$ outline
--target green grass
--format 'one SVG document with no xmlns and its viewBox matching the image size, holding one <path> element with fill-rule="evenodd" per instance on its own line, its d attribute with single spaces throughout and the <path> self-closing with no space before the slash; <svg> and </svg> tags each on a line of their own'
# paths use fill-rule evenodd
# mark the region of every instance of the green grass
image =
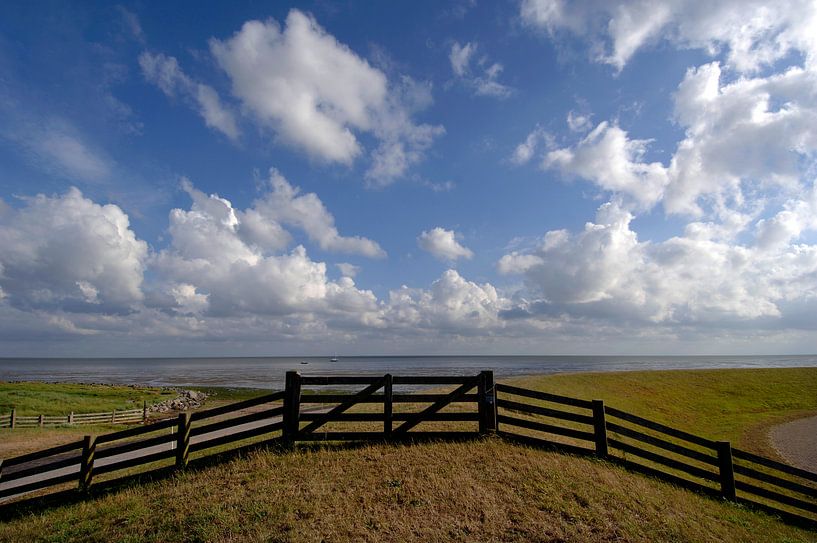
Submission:
<svg viewBox="0 0 817 543">
<path fill-rule="evenodd" d="M 173 391 L 156 387 L 142 387 L 70 384 L 38 383 L 34 382 L 16 383 L 0 382 L 0 414 L 7 414 L 15 407 L 18 415 L 66 415 L 72 411 L 76 413 L 103 412 L 141 408 L 144 400 L 150 404 L 177 396 Z"/>
<path fill-rule="evenodd" d="M 768 456 L 776 455 L 766 436 L 768 428 L 775 424 L 817 412 L 817 368 L 787 368 L 783 369 L 744 369 L 561 374 L 523 377 L 507 380 L 508 384 L 586 399 L 603 399 L 607 405 L 667 424 L 671 426 L 714 439 L 731 441 L 735 446 Z"/>
<path fill-rule="evenodd" d="M 706 542 L 817 542 L 817 534 L 801 530 L 729 503 L 709 499 L 604 463 L 517 446 L 495 438 L 462 443 L 434 443 L 410 446 L 374 445 L 359 448 L 302 450 L 282 454 L 263 450 L 226 463 L 180 473 L 168 479 L 124 489 L 83 502 L 28 514 L 0 524 L 0 540 L 8 543 L 137 541 L 142 542 L 237 542 L 455 541 Z"/>
</svg>

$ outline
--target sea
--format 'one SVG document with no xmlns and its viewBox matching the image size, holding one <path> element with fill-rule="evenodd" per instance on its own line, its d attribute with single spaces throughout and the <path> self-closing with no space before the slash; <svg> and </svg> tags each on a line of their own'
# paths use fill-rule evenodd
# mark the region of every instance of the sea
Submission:
<svg viewBox="0 0 817 543">
<path fill-rule="evenodd" d="M 817 367 L 817 355 L 763 356 L 340 356 L 336 362 L 328 357 L 149 358 L 0 358 L 0 381 L 33 381 L 71 383 L 93 383 L 181 387 L 212 386 L 277 390 L 283 388 L 285 373 L 294 369 L 304 375 L 452 375 L 473 375 L 482 370 L 493 370 L 496 379 L 512 376 L 574 372 L 597 372 L 692 369 Z"/>
</svg>

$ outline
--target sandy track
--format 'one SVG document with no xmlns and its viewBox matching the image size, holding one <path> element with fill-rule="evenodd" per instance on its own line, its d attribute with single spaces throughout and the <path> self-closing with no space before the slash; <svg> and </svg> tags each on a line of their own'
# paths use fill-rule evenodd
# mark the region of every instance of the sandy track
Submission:
<svg viewBox="0 0 817 543">
<path fill-rule="evenodd" d="M 817 474 L 817 415 L 785 423 L 774 427 L 770 431 L 770 437 L 773 444 L 784 459 L 794 466 Z"/>
</svg>

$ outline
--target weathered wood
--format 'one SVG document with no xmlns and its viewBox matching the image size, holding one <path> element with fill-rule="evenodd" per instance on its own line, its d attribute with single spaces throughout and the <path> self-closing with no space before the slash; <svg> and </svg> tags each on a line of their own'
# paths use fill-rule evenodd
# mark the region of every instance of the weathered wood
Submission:
<svg viewBox="0 0 817 543">
<path fill-rule="evenodd" d="M 687 457 L 712 466 L 718 466 L 718 461 L 716 457 L 664 440 L 612 422 L 607 422 L 606 426 L 608 431 L 640 441 Z"/>
<path fill-rule="evenodd" d="M 817 473 L 807 471 L 770 459 L 753 454 L 736 448 L 732 448 L 733 457 L 739 459 L 755 463 L 784 472 L 785 473 L 807 479 L 811 481 L 817 482 Z"/>
<path fill-rule="evenodd" d="M 608 439 L 609 446 L 622 451 L 628 454 L 648 460 L 652 462 L 684 472 L 690 475 L 717 483 L 720 480 L 718 474 L 713 473 L 698 467 L 690 465 L 675 459 L 672 459 L 656 453 L 644 450 L 630 444 L 619 441 L 615 439 Z"/>
<path fill-rule="evenodd" d="M 740 481 L 735 483 L 737 489 L 742 491 L 748 493 L 787 505 L 808 511 L 813 513 L 817 513 L 817 503 L 813 502 L 808 502 L 761 487 Z"/>
<path fill-rule="evenodd" d="M 238 441 L 255 437 L 284 429 L 284 422 L 276 422 L 271 424 L 249 429 L 224 436 L 199 442 L 190 446 L 190 451 L 193 452 Z"/>
<path fill-rule="evenodd" d="M 593 455 L 594 451 L 590 449 L 529 436 L 526 436 L 502 430 L 497 432 L 497 435 L 514 442 L 533 447 L 563 452 L 580 456 L 586 456 Z"/>
<path fill-rule="evenodd" d="M 595 437 L 594 433 L 537 422 L 503 415 L 498 415 L 498 422 L 509 425 L 521 427 L 538 431 L 570 437 L 587 441 L 593 442 Z"/>
<path fill-rule="evenodd" d="M 619 465 L 633 471 L 657 478 L 671 483 L 677 486 L 713 497 L 720 497 L 719 491 L 705 485 L 650 467 L 627 459 L 610 456 L 607 460 L 612 463 Z"/>
<path fill-rule="evenodd" d="M 70 473 L 52 478 L 34 482 L 14 487 L 10 487 L 0 490 L 0 498 L 4 498 L 12 495 L 21 494 L 73 481 L 76 481 L 77 476 L 76 473 Z"/>
<path fill-rule="evenodd" d="M 28 468 L 15 471 L 10 473 L 6 473 L 3 479 L 6 482 L 24 478 L 34 475 L 40 475 L 66 467 L 79 464 L 82 459 L 78 456 L 74 456 L 69 458 L 63 459 L 44 465 L 36 465 Z"/>
<path fill-rule="evenodd" d="M 101 459 L 147 448 L 178 440 L 178 435 L 168 434 L 163 434 L 136 441 L 132 441 L 98 449 L 96 453 L 96 457 Z M 99 445 L 99 439 L 97 439 L 97 445 Z"/>
<path fill-rule="evenodd" d="M 512 386 L 504 384 L 496 384 L 497 392 L 501 392 L 525 397 L 533 399 L 538 399 L 555 403 L 590 409 L 592 408 L 592 402 L 587 400 L 583 400 L 544 392 L 531 390 Z"/>
<path fill-rule="evenodd" d="M 142 423 L 146 425 L 147 421 L 148 413 L 146 399 L 144 402 L 143 400 L 142 419 Z"/>
<path fill-rule="evenodd" d="M 116 421 L 116 410 L 113 410 L 111 414 L 111 422 L 113 425 Z"/>
<path fill-rule="evenodd" d="M 497 428 L 497 419 L 496 394 L 493 371 L 482 371 L 479 376 L 478 387 L 478 394 L 479 400 L 478 404 L 479 422 L 479 433 L 482 435 L 495 432 Z"/>
<path fill-rule="evenodd" d="M 285 379 L 284 403 L 283 424 L 284 422 L 282 439 L 285 444 L 289 446 L 293 445 L 299 430 L 299 419 L 301 392 L 301 377 L 299 373 L 295 371 L 287 371 Z"/>
<path fill-rule="evenodd" d="M 171 418 L 156 422 L 145 426 L 137 427 L 101 435 L 97 437 L 97 444 L 100 444 L 136 436 L 145 434 L 168 428 L 176 425 L 177 421 Z"/>
<path fill-rule="evenodd" d="M 384 377 L 384 391 L 383 396 L 384 414 L 383 412 L 384 420 L 384 433 L 387 439 L 391 437 L 393 429 L 393 376 L 387 373 Z"/>
<path fill-rule="evenodd" d="M 530 405 L 503 399 L 497 400 L 497 407 L 524 412 L 525 413 L 541 415 L 562 420 L 568 420 L 585 424 L 593 425 L 594 421 L 593 417 L 546 407 Z"/>
<path fill-rule="evenodd" d="M 284 407 L 277 407 L 272 409 L 262 411 L 228 419 L 205 425 L 196 427 L 191 429 L 191 437 L 200 435 L 219 430 L 233 427 L 248 423 L 275 417 L 283 415 L 284 411 Z"/>
<path fill-rule="evenodd" d="M 4 462 L 6 467 L 17 465 L 59 454 L 60 454 L 78 449 L 82 447 L 85 441 L 79 441 L 57 446 L 7 459 Z"/>
<path fill-rule="evenodd" d="M 768 483 L 783 488 L 806 495 L 812 498 L 817 498 L 817 488 L 807 486 L 791 481 L 779 477 L 737 464 L 733 464 L 734 473 L 750 478 Z"/>
<path fill-rule="evenodd" d="M 308 433 L 313 431 L 322 426 L 331 420 L 332 416 L 342 413 L 351 407 L 358 403 L 357 399 L 369 396 L 381 388 L 385 382 L 384 378 L 380 378 L 365 388 L 352 395 L 344 402 L 336 406 L 300 430 L 300 433 Z"/>
<path fill-rule="evenodd" d="M 128 459 L 102 466 L 96 467 L 94 473 L 99 475 L 116 471 L 149 464 L 158 461 L 175 457 L 175 451 L 170 449 L 139 457 Z"/>
<path fill-rule="evenodd" d="M 393 385 L 441 385 L 454 384 L 461 385 L 466 384 L 477 385 L 478 376 L 393 376 Z"/>
<path fill-rule="evenodd" d="M 654 430 L 694 443 L 701 446 L 714 449 L 716 445 L 714 441 L 680 430 L 625 412 L 608 406 L 605 409 L 606 414 Z"/>
<path fill-rule="evenodd" d="M 301 376 L 301 386 L 330 385 L 370 385 L 378 382 L 383 378 L 378 376 Z"/>
<path fill-rule="evenodd" d="M 719 441 L 716 448 L 718 456 L 721 489 L 721 493 L 724 498 L 732 500 L 736 497 L 736 492 L 733 462 L 730 442 L 726 441 Z"/>
<path fill-rule="evenodd" d="M 428 393 L 402 394 L 393 393 L 392 399 L 393 403 L 431 403 L 446 398 L 446 394 L 432 394 Z M 321 403 L 339 403 L 348 399 L 351 394 L 325 394 L 305 393 L 301 395 L 301 404 Z M 477 393 L 463 395 L 452 401 L 452 403 L 475 403 L 479 400 Z M 371 396 L 359 400 L 358 403 L 373 403 L 382 404 L 384 400 L 383 394 L 372 394 Z"/>
<path fill-rule="evenodd" d="M 607 432 L 605 415 L 604 402 L 601 400 L 592 400 L 593 419 L 596 454 L 600 458 L 606 458 L 608 455 L 608 449 Z"/>
<path fill-rule="evenodd" d="M 41 413 L 38 418 L 38 424 L 41 429 L 44 425 L 44 417 Z"/>
<path fill-rule="evenodd" d="M 96 444 L 93 436 L 88 435 L 83 437 L 82 452 L 80 463 L 79 480 L 79 489 L 84 492 L 90 487 L 93 475 L 95 451 Z"/>
<path fill-rule="evenodd" d="M 452 402 L 457 398 L 461 396 L 473 388 L 476 383 L 469 383 L 462 385 L 453 391 L 445 395 L 444 397 L 423 410 L 394 430 L 393 435 L 404 434 L 417 425 L 423 422 L 425 416 L 435 413 Z"/>
<path fill-rule="evenodd" d="M 285 395 L 285 391 L 280 391 L 274 393 L 230 404 L 223 406 L 202 411 L 195 412 L 191 414 L 191 420 L 195 421 L 210 418 L 260 405 L 266 403 L 277 401 L 284 399 Z"/>
<path fill-rule="evenodd" d="M 12 408 L 10 416 L 10 429 L 14 429 L 16 425 L 16 409 Z"/>
<path fill-rule="evenodd" d="M 176 469 L 183 469 L 187 467 L 189 455 L 191 423 L 190 425 L 190 413 L 180 413 L 178 417 L 178 422 L 176 446 Z"/>
</svg>

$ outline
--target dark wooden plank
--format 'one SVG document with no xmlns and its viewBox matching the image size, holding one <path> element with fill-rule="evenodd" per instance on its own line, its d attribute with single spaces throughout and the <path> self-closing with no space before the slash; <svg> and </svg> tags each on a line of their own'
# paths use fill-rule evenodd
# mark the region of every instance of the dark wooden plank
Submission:
<svg viewBox="0 0 817 543">
<path fill-rule="evenodd" d="M 737 490 L 751 494 L 777 502 L 814 513 L 817 513 L 817 503 L 804 501 L 797 498 L 744 482 L 740 481 L 736 481 L 735 486 Z"/>
<path fill-rule="evenodd" d="M 804 470 L 770 459 L 760 456 L 738 449 L 733 448 L 732 451 L 734 458 L 752 462 L 781 471 L 788 474 L 793 475 L 817 482 L 817 473 Z"/>
<path fill-rule="evenodd" d="M 509 409 L 531 414 L 536 414 L 558 419 L 563 420 L 567 420 L 592 425 L 594 417 L 545 407 L 525 404 L 508 400 L 501 399 L 497 401 L 497 407 L 502 408 Z"/>
<path fill-rule="evenodd" d="M 694 450 L 641 432 L 612 422 L 607 422 L 607 430 L 663 449 L 664 449 L 713 466 L 718 466 L 718 462 L 716 458 L 699 451 Z"/>
<path fill-rule="evenodd" d="M 382 376 L 301 376 L 301 385 L 311 385 L 315 386 L 320 385 L 368 385 L 373 384 L 382 380 Z"/>
<path fill-rule="evenodd" d="M 497 391 L 529 398 L 536 399 L 583 408 L 592 409 L 592 402 L 590 401 L 538 391 L 521 388 L 504 384 L 496 384 Z"/>
<path fill-rule="evenodd" d="M 435 413 L 451 403 L 455 399 L 463 395 L 476 386 L 476 378 L 473 383 L 464 384 L 458 387 L 453 391 L 445 395 L 443 399 L 437 401 L 420 412 L 412 415 L 413 417 L 404 422 L 393 431 L 393 435 L 398 435 L 403 434 L 423 421 L 424 416 Z"/>
<path fill-rule="evenodd" d="M 360 422 L 381 422 L 385 420 L 384 413 L 339 413 L 331 415 L 333 416 L 324 422 L 347 422 L 351 421 Z M 326 419 L 325 414 L 321 413 L 301 413 L 300 420 L 310 422 Z"/>
<path fill-rule="evenodd" d="M 446 394 L 432 394 L 419 393 L 415 394 L 393 394 L 393 403 L 431 403 L 445 398 Z M 301 395 L 301 404 L 316 403 L 339 403 L 348 399 L 352 395 L 348 394 L 324 394 L 305 393 Z M 384 400 L 384 394 L 374 394 L 366 398 L 361 399 L 356 403 L 375 403 L 382 404 Z M 459 403 L 478 402 L 478 394 L 466 394 L 451 403 Z"/>
<path fill-rule="evenodd" d="M 155 446 L 174 441 L 177 439 L 175 433 L 168 433 L 144 439 L 120 444 L 104 448 L 97 448 L 96 455 L 97 458 L 104 458 L 118 455 Z"/>
<path fill-rule="evenodd" d="M 716 447 L 716 442 L 711 440 L 670 427 L 611 407 L 605 407 L 606 414 L 636 424 L 697 444 L 714 450 Z"/>
<path fill-rule="evenodd" d="M 176 452 L 173 448 L 167 450 L 158 452 L 143 456 L 120 461 L 105 465 L 95 467 L 94 472 L 95 476 L 120 470 L 145 465 L 162 460 L 176 457 Z"/>
<path fill-rule="evenodd" d="M 190 445 L 189 451 L 194 452 L 209 448 L 247 439 L 284 429 L 284 422 L 277 422 L 272 424 L 235 433 L 196 443 Z"/>
<path fill-rule="evenodd" d="M 718 441 L 717 448 L 719 467 L 719 476 L 721 487 L 721 492 L 724 498 L 730 500 L 734 500 L 736 496 L 735 477 L 734 478 L 733 462 L 730 442 L 726 441 Z"/>
<path fill-rule="evenodd" d="M 384 377 L 384 385 L 383 402 L 384 410 L 383 408 L 384 433 L 387 437 L 391 436 L 393 428 L 393 376 L 387 373 Z"/>
<path fill-rule="evenodd" d="M 817 497 L 817 488 L 807 486 L 766 473 L 761 472 L 754 469 L 737 464 L 732 467 L 737 474 L 757 480 L 769 483 L 790 490 L 804 494 L 812 498 Z"/>
<path fill-rule="evenodd" d="M 767 504 L 761 503 L 739 496 L 734 500 L 738 503 L 777 518 L 789 524 L 804 528 L 813 531 L 817 531 L 817 519 L 810 518 L 773 507 Z"/>
<path fill-rule="evenodd" d="M 300 434 L 297 439 L 300 441 L 385 441 L 385 435 L 381 432 L 316 432 L 318 433 Z M 478 432 L 456 431 L 423 431 L 419 432 L 408 432 L 401 434 L 392 436 L 396 441 L 445 440 L 451 440 L 472 439 L 478 436 Z"/>
<path fill-rule="evenodd" d="M 191 413 L 191 421 L 201 420 L 245 409 L 267 403 L 283 400 L 285 392 L 281 391 L 261 396 L 215 408 Z"/>
<path fill-rule="evenodd" d="M 455 384 L 460 385 L 471 384 L 477 386 L 478 376 L 393 376 L 393 385 L 438 385 Z"/>
<path fill-rule="evenodd" d="M 248 423 L 275 417 L 283 415 L 284 407 L 277 407 L 275 408 L 261 411 L 212 423 L 205 425 L 195 427 L 191 429 L 191 437 L 200 435 L 227 428 L 229 428 Z"/>
<path fill-rule="evenodd" d="M 635 446 L 613 439 L 608 439 L 609 446 L 624 452 L 689 474 L 699 478 L 719 483 L 720 479 L 718 474 L 693 466 L 684 463 L 680 461 L 668 458 L 655 453 L 643 450 Z"/>
<path fill-rule="evenodd" d="M 461 412 L 439 412 L 437 413 L 429 414 L 425 415 L 423 421 L 426 422 L 479 422 L 479 413 Z M 410 420 L 416 414 L 403 412 L 401 413 L 394 413 L 393 417 L 395 421 L 406 421 Z"/>
<path fill-rule="evenodd" d="M 72 456 L 72 457 L 59 460 L 42 465 L 39 465 L 9 473 L 5 471 L 2 476 L 2 482 L 6 482 L 20 479 L 31 476 L 49 472 L 73 465 L 78 465 L 81 460 L 81 456 Z"/>
<path fill-rule="evenodd" d="M 555 434 L 592 442 L 594 441 L 594 433 L 547 424 L 539 422 L 526 420 L 503 415 L 497 417 L 498 422 L 515 426 L 539 431 L 547 433 Z"/>
<path fill-rule="evenodd" d="M 595 450 L 567 444 L 566 444 L 514 433 L 502 430 L 498 430 L 497 435 L 513 442 L 529 446 L 560 452 L 564 452 L 580 456 L 591 456 L 595 454 Z"/>
<path fill-rule="evenodd" d="M 77 475 L 76 473 L 72 473 L 52 478 L 35 482 L 8 488 L 0 490 L 0 498 L 3 498 L 19 494 L 23 494 L 37 490 L 70 482 L 76 481 Z"/>
<path fill-rule="evenodd" d="M 3 464 L 4 468 L 25 463 L 35 460 L 76 450 L 77 449 L 81 449 L 83 445 L 83 440 L 78 441 L 34 452 L 3 460 Z"/>
<path fill-rule="evenodd" d="M 358 399 L 368 397 L 384 386 L 385 380 L 382 376 L 375 382 L 363 389 L 350 396 L 347 400 L 331 409 L 326 413 L 311 422 L 305 427 L 300 429 L 300 433 L 307 433 L 315 430 L 331 420 L 331 417 L 344 412 L 356 404 Z"/>
</svg>

